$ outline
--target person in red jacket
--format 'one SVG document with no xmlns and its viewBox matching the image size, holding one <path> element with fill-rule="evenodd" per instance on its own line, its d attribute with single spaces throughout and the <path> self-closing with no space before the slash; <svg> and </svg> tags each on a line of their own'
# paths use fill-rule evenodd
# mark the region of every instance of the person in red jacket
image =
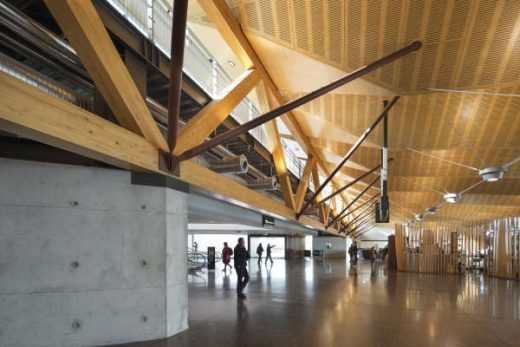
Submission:
<svg viewBox="0 0 520 347">
<path fill-rule="evenodd" d="M 233 254 L 233 252 L 232 248 L 228 246 L 227 242 L 224 242 L 224 247 L 222 251 L 222 261 L 225 265 L 223 270 L 224 272 L 227 270 L 227 266 L 229 266 L 231 272 L 233 267 L 230 264 L 230 259 Z"/>
</svg>

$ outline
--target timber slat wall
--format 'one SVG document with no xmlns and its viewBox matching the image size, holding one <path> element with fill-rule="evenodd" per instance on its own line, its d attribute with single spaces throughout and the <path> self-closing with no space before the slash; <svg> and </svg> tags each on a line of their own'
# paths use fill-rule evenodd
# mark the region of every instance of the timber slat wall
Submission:
<svg viewBox="0 0 520 347">
<path fill-rule="evenodd" d="M 426 273 L 455 273 L 478 272 L 483 271 L 489 275 L 513 279 L 519 279 L 520 265 L 520 217 L 510 217 L 501 219 L 472 224 L 421 222 L 408 225 L 396 225 L 396 241 L 397 263 L 399 271 Z"/>
</svg>

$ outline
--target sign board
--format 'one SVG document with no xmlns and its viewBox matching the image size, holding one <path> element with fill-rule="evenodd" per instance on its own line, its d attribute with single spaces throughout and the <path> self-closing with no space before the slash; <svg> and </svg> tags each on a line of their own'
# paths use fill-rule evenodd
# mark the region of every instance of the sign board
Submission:
<svg viewBox="0 0 520 347">
<path fill-rule="evenodd" d="M 274 228 L 275 224 L 275 220 L 274 218 L 269 216 L 263 215 L 262 218 L 262 225 L 264 228 L 268 228 L 270 229 Z"/>
<path fill-rule="evenodd" d="M 207 251 L 208 257 L 207 262 L 208 270 L 214 270 L 215 268 L 215 255 L 216 255 L 215 251 L 215 247 L 208 247 L 208 253 Z"/>
</svg>

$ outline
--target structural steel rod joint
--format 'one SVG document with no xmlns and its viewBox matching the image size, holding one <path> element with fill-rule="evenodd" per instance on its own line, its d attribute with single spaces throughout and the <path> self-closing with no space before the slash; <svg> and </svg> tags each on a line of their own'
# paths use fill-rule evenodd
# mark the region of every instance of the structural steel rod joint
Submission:
<svg viewBox="0 0 520 347">
<path fill-rule="evenodd" d="M 173 155 L 171 152 L 160 149 L 158 151 L 158 166 L 159 170 L 178 177 L 180 176 L 180 162 L 177 156 Z"/>
</svg>

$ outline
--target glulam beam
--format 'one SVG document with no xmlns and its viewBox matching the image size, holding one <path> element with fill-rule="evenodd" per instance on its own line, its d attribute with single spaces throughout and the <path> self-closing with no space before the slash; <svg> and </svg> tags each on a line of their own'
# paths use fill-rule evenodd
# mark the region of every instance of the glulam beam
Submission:
<svg viewBox="0 0 520 347">
<path fill-rule="evenodd" d="M 221 98 L 213 100 L 205 106 L 196 114 L 180 129 L 174 153 L 179 154 L 198 145 L 207 139 L 210 134 L 224 121 L 235 108 L 261 80 L 261 75 L 257 69 L 251 69 L 244 72 L 228 89 Z"/>
<path fill-rule="evenodd" d="M 159 170 L 158 148 L 154 143 L 140 136 L 81 108 L 56 97 L 5 73 L 0 72 L 0 129 L 21 137 L 27 138 L 115 166 L 125 169 L 152 172 L 167 176 L 175 177 Z M 294 210 L 280 203 L 191 161 L 181 162 L 181 173 L 179 179 L 239 204 L 295 223 Z M 304 215 L 299 221 L 303 225 L 325 231 L 324 225 Z M 337 234 L 337 230 L 327 229 L 329 234 Z"/>
<path fill-rule="evenodd" d="M 257 55 L 254 49 L 236 21 L 230 9 L 225 0 L 199 0 L 199 4 L 208 16 L 215 27 L 241 63 L 247 69 L 254 67 L 258 69 L 267 88 L 273 94 L 274 103 L 273 108 L 282 106 L 286 103 L 278 88 L 265 67 Z M 324 172 L 328 175 L 328 170 L 320 153 L 316 151 L 292 112 L 288 112 L 280 117 L 302 149 L 317 159 L 318 164 Z"/>
<path fill-rule="evenodd" d="M 307 191 L 312 171 L 316 165 L 316 161 L 315 157 L 308 157 L 304 167 L 296 193 L 295 198 L 295 211 L 299 210 L 304 200 L 305 195 Z"/>
<path fill-rule="evenodd" d="M 100 17 L 91 1 L 69 0 L 44 0 L 47 6 L 72 46 L 119 123 L 125 128 L 142 136 L 160 148 L 167 150 L 167 145 L 144 100 L 112 41 Z"/>
</svg>

